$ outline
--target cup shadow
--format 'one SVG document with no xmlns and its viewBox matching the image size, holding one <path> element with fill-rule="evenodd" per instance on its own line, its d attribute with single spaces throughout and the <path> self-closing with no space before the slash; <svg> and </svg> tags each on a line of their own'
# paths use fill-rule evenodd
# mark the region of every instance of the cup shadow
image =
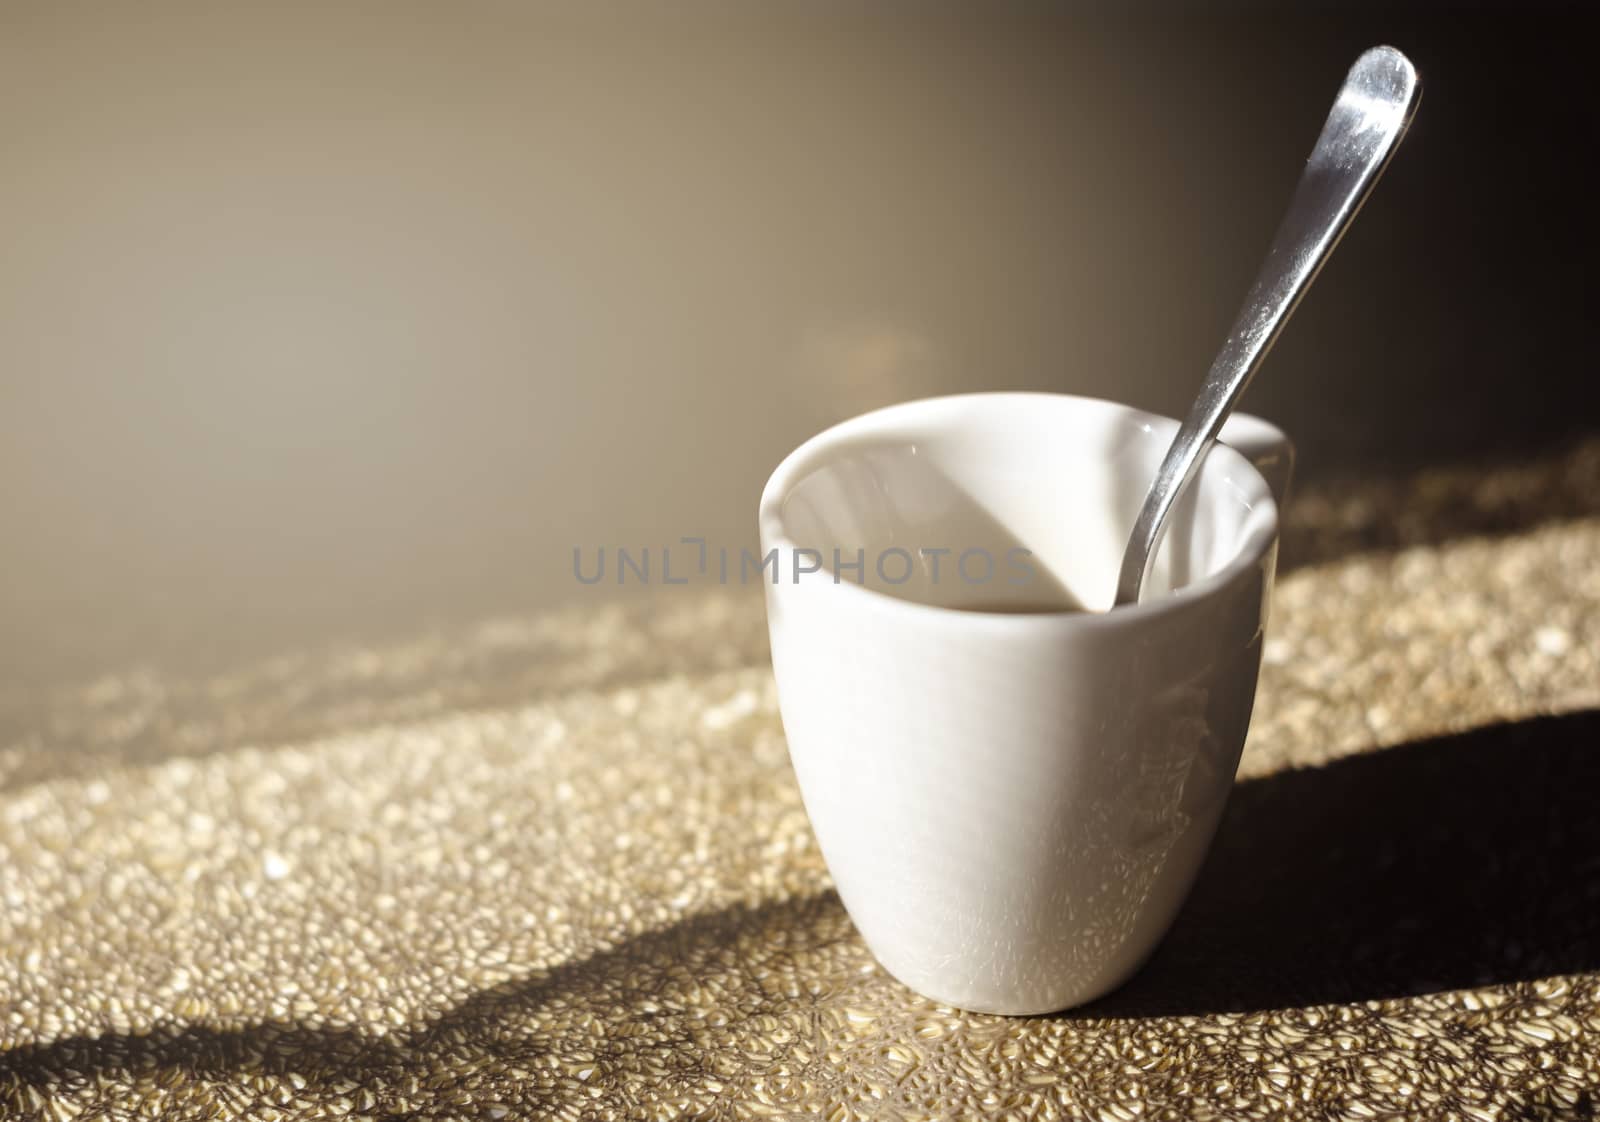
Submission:
<svg viewBox="0 0 1600 1122">
<path fill-rule="evenodd" d="M 1594 793 L 1600 789 L 1600 710 L 1481 728 L 1242 783 L 1232 795 L 1214 845 L 1183 912 L 1148 964 L 1121 989 L 1067 1017 L 1190 1015 L 1362 1001 L 1523 980 L 1600 968 L 1600 818 Z"/>
</svg>

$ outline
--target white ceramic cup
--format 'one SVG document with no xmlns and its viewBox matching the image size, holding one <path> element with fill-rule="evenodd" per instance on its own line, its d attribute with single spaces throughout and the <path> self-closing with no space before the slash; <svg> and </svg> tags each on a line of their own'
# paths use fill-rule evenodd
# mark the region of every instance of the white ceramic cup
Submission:
<svg viewBox="0 0 1600 1122">
<path fill-rule="evenodd" d="M 771 643 L 785 733 L 807 811 L 844 905 L 881 965 L 915 991 L 969 1011 L 1040 1014 L 1086 1002 L 1116 987 L 1141 965 L 1174 919 L 1207 851 L 1233 781 L 1253 705 L 1278 539 L 1278 506 L 1292 467 L 1292 449 L 1282 432 L 1255 417 L 1233 417 L 1174 517 L 1139 605 L 1110 610 L 1125 539 L 1178 423 L 1111 402 L 1052 394 L 994 393 L 919 400 L 859 416 L 810 439 L 785 459 L 768 481 L 760 503 L 761 550 L 775 562 L 766 576 Z M 1032 602 L 1068 598 L 1089 613 L 1017 612 Z M 977 601 L 1003 610 L 961 610 Z"/>
</svg>

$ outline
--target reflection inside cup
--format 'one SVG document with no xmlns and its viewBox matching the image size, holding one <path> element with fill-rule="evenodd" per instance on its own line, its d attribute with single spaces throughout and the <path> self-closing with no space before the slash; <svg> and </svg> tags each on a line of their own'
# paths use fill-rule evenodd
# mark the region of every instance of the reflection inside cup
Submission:
<svg viewBox="0 0 1600 1122">
<path fill-rule="evenodd" d="M 1003 429 L 990 431 L 981 413 L 894 432 L 841 442 L 794 484 L 782 505 L 782 520 L 797 557 L 778 559 L 783 578 L 853 583 L 903 600 L 955 610 L 1013 614 L 1094 612 L 1110 610 L 1122 550 L 1165 443 L 1131 421 L 1090 426 L 1066 439 L 1048 439 Z M 1237 556 L 1247 534 L 1250 506 L 1226 476 L 1206 466 L 1200 480 L 1175 510 L 1147 588 L 1147 599 L 1170 593 L 1216 572 Z"/>
</svg>

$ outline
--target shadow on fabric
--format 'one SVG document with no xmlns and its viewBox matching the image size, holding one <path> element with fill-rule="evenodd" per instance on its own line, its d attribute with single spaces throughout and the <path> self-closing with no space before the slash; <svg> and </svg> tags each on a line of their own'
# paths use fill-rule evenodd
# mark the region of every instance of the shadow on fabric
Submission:
<svg viewBox="0 0 1600 1122">
<path fill-rule="evenodd" d="M 1593 711 L 1481 728 L 1241 783 L 1233 794 L 1210 855 L 1186 906 L 1150 963 L 1124 987 L 1072 1016 L 1133 1016 L 1199 1014 L 1350 1002 L 1518 981 L 1600 967 L 1600 713 Z"/>
</svg>

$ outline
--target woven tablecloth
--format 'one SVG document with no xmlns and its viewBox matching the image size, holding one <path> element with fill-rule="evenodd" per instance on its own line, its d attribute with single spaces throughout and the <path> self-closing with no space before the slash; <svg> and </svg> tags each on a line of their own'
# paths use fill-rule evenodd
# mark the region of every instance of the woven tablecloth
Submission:
<svg viewBox="0 0 1600 1122">
<path fill-rule="evenodd" d="M 914 996 L 876 966 L 833 893 L 788 768 L 757 590 L 663 589 L 647 603 L 589 605 L 376 647 L 317 650 L 211 675 L 131 669 L 68 689 L 0 696 L 0 1118 L 285 1118 L 1269 1118 L 1575 1118 L 1600 1116 L 1600 443 L 1531 464 L 1308 489 L 1293 505 L 1256 714 L 1235 792 L 1199 885 L 1153 962 L 1125 988 L 1089 1007 L 1037 1019 L 969 1015 Z"/>
</svg>

